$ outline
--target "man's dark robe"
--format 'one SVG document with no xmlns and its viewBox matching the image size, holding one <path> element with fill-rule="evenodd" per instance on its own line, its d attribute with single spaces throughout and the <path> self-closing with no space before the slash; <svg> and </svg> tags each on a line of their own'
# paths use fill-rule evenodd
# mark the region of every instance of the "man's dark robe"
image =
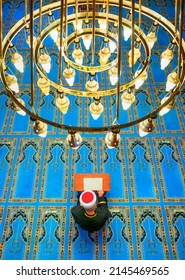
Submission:
<svg viewBox="0 0 185 280">
<path fill-rule="evenodd" d="M 92 232 L 100 230 L 104 225 L 106 221 L 109 217 L 111 213 L 110 212 L 108 209 L 106 198 L 102 196 L 103 197 L 99 197 L 97 207 L 95 210 L 95 214 L 94 215 L 90 215 L 86 213 L 84 208 L 83 207 L 79 205 L 75 206 L 71 209 L 71 213 L 76 223 L 83 229 L 89 232 Z"/>
</svg>

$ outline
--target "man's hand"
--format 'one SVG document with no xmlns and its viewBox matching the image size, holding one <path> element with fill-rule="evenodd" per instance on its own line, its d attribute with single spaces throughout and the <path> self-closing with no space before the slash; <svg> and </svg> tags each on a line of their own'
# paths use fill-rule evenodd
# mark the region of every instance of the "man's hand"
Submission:
<svg viewBox="0 0 185 280">
<path fill-rule="evenodd" d="M 102 197 L 104 195 L 104 191 L 103 190 L 99 190 L 98 193 L 99 197 Z"/>
</svg>

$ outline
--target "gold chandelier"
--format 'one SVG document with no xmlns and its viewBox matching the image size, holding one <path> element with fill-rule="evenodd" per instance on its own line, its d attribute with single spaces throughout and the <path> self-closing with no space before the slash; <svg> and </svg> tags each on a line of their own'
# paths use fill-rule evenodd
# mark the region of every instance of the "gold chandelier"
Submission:
<svg viewBox="0 0 185 280">
<path fill-rule="evenodd" d="M 68 131 L 66 142 L 72 149 L 77 149 L 83 140 L 79 132 L 107 132 L 105 141 L 108 148 L 113 148 L 119 145 L 121 138 L 119 134 L 120 130 L 130 126 L 138 124 L 139 128 L 139 135 L 142 137 L 153 131 L 155 126 L 154 121 L 158 115 L 162 116 L 175 106 L 175 100 L 181 89 L 185 78 L 185 45 L 182 37 L 184 0 L 175 1 L 175 25 L 159 14 L 143 6 L 141 0 L 136 1 L 110 0 L 97 1 L 93 0 L 63 0 L 43 6 L 41 0 L 39 9 L 34 10 L 34 0 L 29 0 L 29 10 L 27 0 L 25 0 L 25 16 L 15 24 L 3 39 L 2 32 L 2 0 L 0 0 L 0 54 L 1 58 L 0 63 L 1 79 L 11 101 L 11 109 L 24 116 L 27 112 L 33 122 L 33 133 L 46 138 L 48 125 L 60 128 Z M 135 93 L 148 78 L 148 72 L 152 49 L 157 41 L 157 36 L 159 27 L 163 28 L 171 39 L 169 46 L 161 54 L 161 70 L 165 69 L 176 56 L 177 64 L 173 72 L 168 75 L 166 81 L 166 95 L 153 111 L 142 117 L 123 124 L 119 123 L 121 103 L 123 110 L 128 110 L 135 101 Z M 101 127 L 93 126 L 86 127 L 54 122 L 53 120 L 47 119 L 38 114 L 38 106 L 35 88 L 36 84 L 40 90 L 39 94 L 49 95 L 51 87 L 56 90 L 56 107 L 63 115 L 67 114 L 70 104 L 70 95 L 82 98 L 90 97 L 92 101 L 89 107 L 89 111 L 95 123 L 106 109 L 102 103 L 102 99 L 112 95 L 116 96 L 116 116 L 110 125 Z M 12 63 L 20 73 L 24 73 L 24 62 L 14 43 L 14 39 L 21 30 L 25 31 L 27 44 L 30 48 L 30 59 L 31 103 L 30 107 L 26 106 L 24 101 L 19 97 L 19 81 L 7 64 L 7 57 L 9 53 Z M 52 69 L 52 60 L 47 45 L 49 36 L 58 50 L 58 69 Z M 124 81 L 122 77 L 122 63 L 126 59 L 132 76 L 130 80 Z M 152 23 L 148 35 L 141 29 L 142 17 L 150 19 Z M 105 74 L 109 76 L 110 85 L 103 85 L 99 83 L 99 76 Z M 79 86 L 75 86 L 75 80 L 82 73 L 86 80 Z M 131 48 L 127 51 L 127 57 L 123 57 L 122 50 L 125 44 Z M 39 20 L 39 30 L 37 37 L 34 31 L 34 23 Z M 43 28 L 43 22 L 47 17 L 48 25 Z M 38 77 L 35 82 L 36 72 Z M 96 46 L 100 45 L 99 51 Z M 50 75 L 53 70 L 54 75 Z"/>
</svg>

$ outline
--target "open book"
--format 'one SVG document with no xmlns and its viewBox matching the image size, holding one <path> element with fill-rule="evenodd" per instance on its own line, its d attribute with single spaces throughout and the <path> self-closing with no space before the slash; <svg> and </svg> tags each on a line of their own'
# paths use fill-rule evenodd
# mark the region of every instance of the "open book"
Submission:
<svg viewBox="0 0 185 280">
<path fill-rule="evenodd" d="M 95 191 L 102 190 L 103 186 L 103 178 L 84 178 L 83 180 L 84 186 L 84 190 L 93 190 Z"/>
</svg>

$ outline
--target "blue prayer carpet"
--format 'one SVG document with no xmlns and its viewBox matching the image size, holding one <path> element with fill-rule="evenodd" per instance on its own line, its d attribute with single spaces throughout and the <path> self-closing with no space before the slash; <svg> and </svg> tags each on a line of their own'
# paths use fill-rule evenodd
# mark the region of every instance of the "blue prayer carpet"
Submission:
<svg viewBox="0 0 185 280">
<path fill-rule="evenodd" d="M 79 149 L 73 150 L 68 147 L 65 141 L 67 133 L 54 127 L 48 126 L 48 134 L 46 138 L 42 139 L 34 135 L 29 117 L 22 117 L 11 110 L 6 92 L 1 82 L 0 87 L 0 259 L 5 260 L 143 260 L 185 260 L 185 254 L 185 90 L 184 86 L 177 99 L 176 106 L 167 114 L 156 119 L 156 128 L 151 134 L 144 137 L 139 137 L 137 126 L 124 129 L 121 133 L 121 144 L 116 149 L 107 149 L 105 142 L 105 133 L 97 134 L 82 133 L 83 142 Z M 88 233 L 75 224 L 69 210 L 76 204 L 77 198 L 73 183 L 74 173 L 109 173 L 111 182 L 110 192 L 107 193 L 108 204 L 111 212 L 111 216 L 102 230 L 94 233 Z M 169 39 L 161 29 L 158 38 L 152 53 L 152 62 L 149 68 L 149 77 L 144 86 L 136 91 L 136 103 L 127 111 L 120 111 L 120 123 L 132 120 L 150 112 L 157 101 L 159 104 L 165 93 L 165 84 L 164 79 L 173 69 L 173 63 L 164 71 L 160 70 L 160 53 L 169 45 Z M 90 103 L 90 98 L 81 98 L 70 95 L 70 105 L 68 113 L 63 116 L 55 106 L 55 91 L 53 87 L 47 97 L 40 93 L 37 101 L 40 115 L 68 124 L 71 120 L 75 125 L 94 126 L 110 125 L 111 120 L 115 119 L 116 103 L 116 96 L 110 96 L 102 100 L 105 110 L 104 115 L 99 118 L 95 124 L 88 110 Z M 7 62 L 20 81 L 20 90 L 19 94 L 29 108 L 30 104 L 30 78 L 28 74 L 30 66 L 29 48 L 25 41 L 24 31 L 15 38 L 14 43 L 23 56 L 25 65 L 25 72 L 21 74 L 13 68 L 8 54 Z M 3 31 L 5 35 L 18 19 L 24 16 L 24 4 L 22 0 L 13 1 L 5 0 L 3 4 Z M 143 5 L 155 10 L 174 22 L 174 1 L 143 0 Z M 48 38 L 50 45 L 49 52 L 52 58 L 52 67 L 57 64 L 58 50 Z M 142 27 L 146 34 L 150 28 L 151 21 L 143 21 Z M 83 77 L 79 74 L 74 82 L 76 87 L 85 82 Z M 107 76 L 103 76 L 99 83 L 110 85 Z M 130 75 L 127 71 L 128 66 L 126 61 L 123 70 L 125 77 Z M 39 1 L 34 1 L 35 8 L 39 8 Z M 45 0 L 42 4 L 47 4 L 51 1 Z M 126 51 L 131 47 L 127 42 Z M 34 28 L 38 33 L 38 24 Z M 43 19 L 43 25 L 47 24 Z"/>
</svg>

